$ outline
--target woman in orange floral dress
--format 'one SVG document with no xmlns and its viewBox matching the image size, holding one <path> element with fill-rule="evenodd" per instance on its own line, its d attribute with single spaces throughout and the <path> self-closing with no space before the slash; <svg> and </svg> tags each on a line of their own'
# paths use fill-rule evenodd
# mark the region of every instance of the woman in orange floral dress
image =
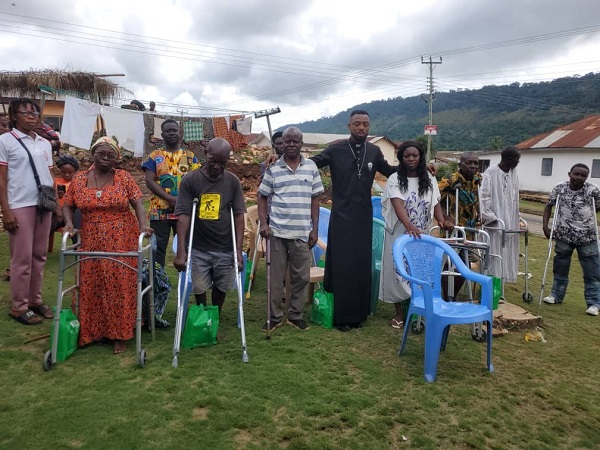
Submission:
<svg viewBox="0 0 600 450">
<path fill-rule="evenodd" d="M 93 164 L 86 172 L 78 173 L 74 178 L 64 198 L 65 231 L 73 232 L 73 210 L 78 207 L 82 212 L 81 251 L 116 252 L 136 252 L 140 230 L 151 234 L 152 230 L 147 227 L 141 191 L 130 174 L 126 170 L 113 169 L 120 156 L 118 145 L 109 137 L 100 137 L 91 148 Z M 136 317 L 137 276 L 136 272 L 114 261 L 106 259 L 93 259 L 81 262 L 80 295 L 78 317 L 80 324 L 79 345 L 83 346 L 92 342 L 108 339 L 114 342 L 114 354 L 126 351 L 125 341 L 133 337 Z M 134 268 L 138 263 L 134 257 L 118 258 Z M 130 206 L 135 210 L 135 217 L 131 211 Z"/>
</svg>

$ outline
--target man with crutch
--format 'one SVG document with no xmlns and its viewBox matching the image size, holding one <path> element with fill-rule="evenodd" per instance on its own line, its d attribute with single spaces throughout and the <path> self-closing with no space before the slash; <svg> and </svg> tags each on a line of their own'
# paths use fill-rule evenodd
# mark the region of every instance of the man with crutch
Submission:
<svg viewBox="0 0 600 450">
<path fill-rule="evenodd" d="M 547 238 L 555 237 L 556 241 L 555 254 L 553 262 L 553 273 L 554 277 L 551 293 L 542 300 L 547 304 L 559 304 L 563 302 L 569 281 L 568 276 L 573 252 L 576 248 L 583 274 L 584 284 L 584 294 L 587 307 L 585 312 L 592 316 L 598 316 L 600 309 L 600 259 L 598 247 L 598 234 L 596 216 L 597 206 L 600 206 L 600 188 L 586 181 L 589 174 L 589 168 L 584 164 L 579 163 L 574 165 L 568 173 L 569 181 L 562 182 L 556 185 L 549 196 L 543 215 L 543 231 Z M 557 209 L 551 230 L 548 225 L 553 208 L 558 203 Z"/>
<path fill-rule="evenodd" d="M 234 288 L 235 283 L 234 260 L 237 259 L 237 271 L 241 271 L 243 266 L 242 251 L 245 206 L 241 184 L 238 178 L 226 169 L 231 149 L 230 143 L 221 138 L 215 138 L 210 141 L 205 151 L 206 161 L 201 168 L 190 173 L 182 179 L 174 213 L 178 216 L 177 235 L 181 237 L 178 241 L 177 254 L 174 261 L 174 265 L 178 271 L 184 271 L 186 267 L 186 248 L 184 236 L 189 236 L 193 199 L 198 199 L 198 210 L 194 228 L 191 261 L 193 290 L 197 304 L 207 305 L 207 291 L 212 288 L 212 304 L 218 306 L 220 313 L 226 296 L 226 292 Z M 236 256 L 233 252 L 234 235 L 235 232 Z M 232 211 L 234 218 L 232 227 L 231 215 Z"/>
<path fill-rule="evenodd" d="M 283 283 L 288 266 L 290 274 L 290 297 L 288 301 L 288 316 L 287 323 L 300 330 L 308 328 L 303 316 L 312 259 L 311 250 L 318 240 L 319 196 L 324 190 L 316 164 L 300 154 L 303 142 L 301 131 L 295 127 L 289 127 L 283 133 L 284 155 L 267 169 L 259 189 L 258 205 L 261 236 L 267 239 L 267 261 L 269 265 L 268 318 L 262 330 L 269 335 L 271 331 L 285 323 L 285 316 L 282 306 Z M 272 199 L 268 223 L 267 218 L 268 209 L 267 200 L 271 195 Z"/>
</svg>

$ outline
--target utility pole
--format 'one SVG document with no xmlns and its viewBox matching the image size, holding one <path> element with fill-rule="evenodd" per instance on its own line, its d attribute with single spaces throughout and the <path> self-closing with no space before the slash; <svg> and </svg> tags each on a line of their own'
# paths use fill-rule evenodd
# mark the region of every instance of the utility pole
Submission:
<svg viewBox="0 0 600 450">
<path fill-rule="evenodd" d="M 280 113 L 281 111 L 279 107 L 277 107 L 272 109 L 259 111 L 254 113 L 254 117 L 257 118 L 266 117 L 267 119 L 268 128 L 269 132 L 269 137 L 271 140 L 272 136 L 272 130 L 269 116 L 275 114 Z"/>
<path fill-rule="evenodd" d="M 428 62 L 421 56 L 421 63 L 424 64 L 429 65 L 429 70 L 430 74 L 428 80 L 429 95 L 427 100 L 422 94 L 422 99 L 428 103 L 429 111 L 429 127 L 426 132 L 427 136 L 427 152 L 426 156 L 427 160 L 427 163 L 429 163 L 431 158 L 432 135 L 437 133 L 436 129 L 434 132 L 433 123 L 433 101 L 435 100 L 434 89 L 433 72 L 434 66 L 438 64 L 442 64 L 442 59 L 440 56 L 439 61 L 433 61 L 430 55 Z"/>
</svg>

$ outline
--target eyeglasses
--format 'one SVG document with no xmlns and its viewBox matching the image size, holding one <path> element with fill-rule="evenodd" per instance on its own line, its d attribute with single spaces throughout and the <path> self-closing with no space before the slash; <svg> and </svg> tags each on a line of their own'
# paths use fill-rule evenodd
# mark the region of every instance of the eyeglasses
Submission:
<svg viewBox="0 0 600 450">
<path fill-rule="evenodd" d="M 40 115 L 40 113 L 36 111 L 19 111 L 16 113 L 23 117 L 27 117 L 30 116 L 35 117 L 39 117 Z"/>
<path fill-rule="evenodd" d="M 95 154 L 98 158 L 108 160 L 116 160 L 117 158 L 116 154 L 112 153 L 96 152 Z"/>
</svg>

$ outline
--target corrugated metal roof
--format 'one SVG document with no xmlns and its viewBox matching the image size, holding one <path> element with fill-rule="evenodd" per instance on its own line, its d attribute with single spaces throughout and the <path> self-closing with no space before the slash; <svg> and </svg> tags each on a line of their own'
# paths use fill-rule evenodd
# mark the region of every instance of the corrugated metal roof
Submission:
<svg viewBox="0 0 600 450">
<path fill-rule="evenodd" d="M 541 134 L 520 143 L 516 146 L 522 150 L 526 149 L 545 148 L 600 148 L 600 116 L 591 116 L 579 121 L 566 125 L 560 127 L 547 133 Z"/>
</svg>

